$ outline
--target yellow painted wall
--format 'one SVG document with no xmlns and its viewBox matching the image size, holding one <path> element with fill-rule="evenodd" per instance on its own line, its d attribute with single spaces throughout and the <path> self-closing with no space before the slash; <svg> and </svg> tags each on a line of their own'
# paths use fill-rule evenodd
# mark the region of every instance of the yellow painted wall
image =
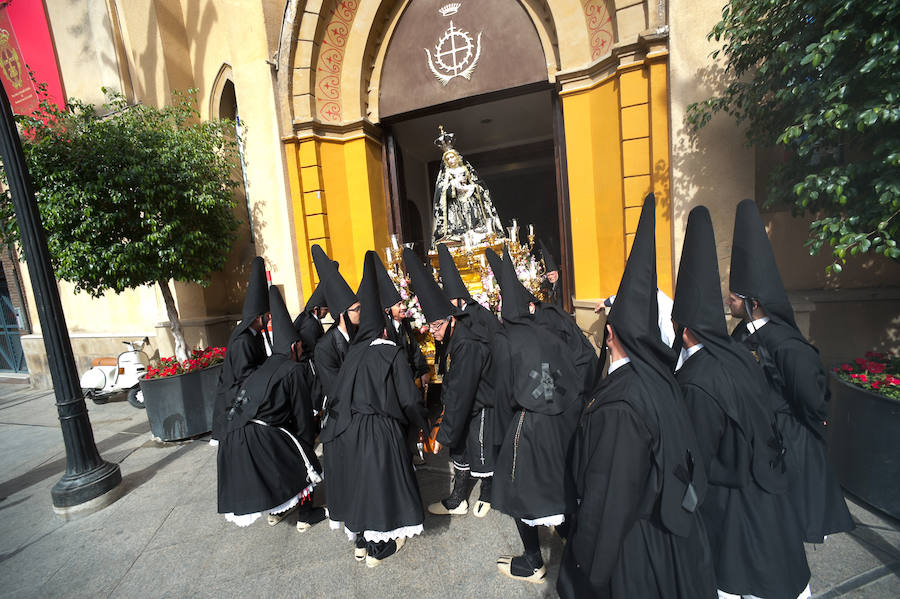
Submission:
<svg viewBox="0 0 900 599">
<path fill-rule="evenodd" d="M 633 239 L 644 197 L 652 190 L 657 197 L 657 259 L 659 288 L 671 295 L 673 286 L 671 230 L 671 200 L 669 190 L 668 107 L 667 100 L 666 54 L 662 54 L 619 68 L 616 73 L 586 90 L 562 94 L 565 125 L 575 289 L 576 299 L 603 298 L 616 292 Z"/>
<path fill-rule="evenodd" d="M 311 258 L 310 247 L 318 243 L 331 258 L 340 262 L 340 271 L 351 287 L 356 288 L 362 275 L 364 252 L 373 249 L 379 251 L 388 244 L 387 221 L 380 144 L 363 134 L 347 139 L 328 139 L 311 136 L 300 141 L 288 140 L 284 142 L 291 190 L 300 275 L 303 286 L 303 298 L 307 300 L 318 280 Z"/>
</svg>

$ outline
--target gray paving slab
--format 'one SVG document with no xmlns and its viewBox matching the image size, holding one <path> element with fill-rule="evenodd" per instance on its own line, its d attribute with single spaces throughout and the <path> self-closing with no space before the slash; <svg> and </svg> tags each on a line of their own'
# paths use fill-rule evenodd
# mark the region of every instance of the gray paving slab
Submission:
<svg viewBox="0 0 900 599">
<path fill-rule="evenodd" d="M 520 543 L 512 520 L 492 510 L 485 518 L 426 516 L 424 534 L 409 541 L 400 554 L 371 570 L 352 559 L 352 545 L 341 530 L 331 530 L 324 521 L 302 535 L 295 530 L 296 515 L 271 528 L 263 519 L 244 529 L 233 526 L 216 513 L 216 451 L 203 439 L 168 445 L 152 440 L 145 414 L 120 400 L 88 408 L 100 455 L 121 465 L 124 495 L 104 510 L 67 523 L 53 516 L 49 492 L 66 467 L 53 395 L 0 384 L 0 597 L 420 597 L 536 598 L 557 596 L 553 588 L 563 544 L 548 530 L 540 534 L 549 580 L 545 585 L 522 584 L 499 576 L 494 565 L 497 555 L 519 553 Z M 831 536 L 824 545 L 807 546 L 814 598 L 896 599 L 900 594 L 900 525 L 849 497 L 848 504 L 858 525 L 852 533 Z M 433 456 L 416 472 L 424 504 L 437 501 L 449 490 L 449 469 L 445 456 Z M 478 486 L 473 487 L 471 499 L 477 498 Z"/>
</svg>

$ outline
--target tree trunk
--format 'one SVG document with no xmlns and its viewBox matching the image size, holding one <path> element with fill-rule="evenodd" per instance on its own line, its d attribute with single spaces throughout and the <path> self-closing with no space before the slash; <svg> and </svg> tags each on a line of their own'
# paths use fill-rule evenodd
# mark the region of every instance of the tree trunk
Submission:
<svg viewBox="0 0 900 599">
<path fill-rule="evenodd" d="M 158 281 L 165 304 L 170 324 L 170 328 L 174 338 L 175 344 L 175 355 L 178 360 L 183 362 L 188 359 L 187 348 L 183 331 L 173 296 L 167 281 Z"/>
</svg>

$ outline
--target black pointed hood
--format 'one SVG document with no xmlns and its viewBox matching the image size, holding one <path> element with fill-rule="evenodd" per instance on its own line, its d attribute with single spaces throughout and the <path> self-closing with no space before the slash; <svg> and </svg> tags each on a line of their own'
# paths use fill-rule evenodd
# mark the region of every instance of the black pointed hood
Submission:
<svg viewBox="0 0 900 599">
<path fill-rule="evenodd" d="M 269 312 L 269 299 L 267 289 L 267 282 L 265 268 L 264 258 L 256 256 L 252 262 L 250 276 L 242 310 L 242 321 L 247 322 L 252 322 L 256 317 Z"/>
<path fill-rule="evenodd" d="M 331 261 L 319 245 L 315 243 L 311 249 L 313 259 L 320 281 L 320 286 L 325 284 L 325 295 L 329 309 L 335 320 L 351 306 L 358 301 L 357 297 L 338 271 L 336 262 Z"/>
<path fill-rule="evenodd" d="M 542 258 L 543 258 L 546 273 L 547 272 L 555 271 L 559 272 L 559 268 L 550 251 L 544 243 L 543 240 L 539 240 L 539 244 Z"/>
<path fill-rule="evenodd" d="M 757 299 L 769 317 L 797 329 L 792 308 L 779 273 L 772 248 L 757 206 L 753 200 L 747 199 L 739 203 L 736 210 L 732 247 L 729 283 L 730 290 L 745 297 Z"/>
<path fill-rule="evenodd" d="M 690 329 L 704 347 L 722 366 L 716 389 L 731 389 L 732 393 L 714 397 L 715 401 L 739 429 L 752 454 L 751 471 L 758 484 L 772 493 L 784 492 L 787 483 L 781 452 L 781 441 L 774 436 L 770 424 L 774 416 L 771 412 L 769 395 L 772 391 L 766 383 L 765 376 L 747 349 L 728 334 L 722 300 L 714 231 L 708 210 L 702 205 L 690 211 L 678 273 L 672 316 L 678 326 Z M 715 460 L 709 477 L 721 477 L 715 471 Z"/>
<path fill-rule="evenodd" d="M 357 294 L 361 307 L 359 328 L 351 343 L 368 345 L 375 339 L 381 337 L 385 328 L 385 314 L 382 307 L 378 268 L 380 260 L 377 254 L 370 250 L 365 253 L 363 274 Z"/>
<path fill-rule="evenodd" d="M 410 277 L 412 286 L 424 313 L 427 322 L 434 322 L 457 314 L 458 310 L 451 304 L 449 299 L 435 281 L 432 275 L 426 271 L 425 267 L 413 251 L 406 247 L 403 251 L 403 260 Z"/>
<path fill-rule="evenodd" d="M 452 299 L 462 298 L 468 302 L 472 301 L 471 296 L 462 279 L 450 252 L 445 244 L 438 244 L 437 248 L 438 252 L 441 284 L 444 292 L 446 296 Z"/>
<path fill-rule="evenodd" d="M 294 326 L 289 314 L 282 296 L 277 287 L 273 286 L 269 288 L 268 295 L 272 321 L 273 346 L 273 353 L 285 355 L 290 355 L 290 350 L 292 345 L 301 339 L 299 334 Z"/>
<path fill-rule="evenodd" d="M 662 522 L 671 533 L 684 537 L 688 536 L 695 522 L 694 512 L 705 496 L 706 476 L 700 458 L 699 447 L 681 397 L 680 389 L 673 376 L 674 352 L 659 337 L 655 229 L 655 196 L 651 193 L 645 199 L 631 251 L 614 302 L 607 319 L 621 342 L 637 374 L 636 380 L 644 389 L 645 403 L 639 408 L 649 410 L 645 417 L 655 419 L 660 431 L 659 443 L 654 449 L 654 459 L 659 466 L 662 479 L 662 490 L 658 508 Z"/>
<path fill-rule="evenodd" d="M 379 294 L 380 302 L 382 309 L 387 309 L 393 306 L 402 299 L 394 283 L 379 256 L 375 254 L 374 262 L 377 275 L 377 283 Z"/>
<path fill-rule="evenodd" d="M 325 286 L 320 282 L 310 296 L 304 308 L 304 312 L 311 312 L 314 308 L 319 307 L 327 306 L 327 301 L 325 295 Z"/>
<path fill-rule="evenodd" d="M 502 258 L 491 248 L 486 248 L 483 255 L 485 255 L 493 276 L 498 285 L 502 276 Z"/>
<path fill-rule="evenodd" d="M 633 353 L 640 355 L 641 359 L 665 378 L 671 379 L 671 371 L 675 362 L 673 350 L 664 344 L 660 337 L 658 318 L 655 224 L 655 196 L 651 193 L 645 199 L 631 251 L 614 302 L 607 319 L 628 350 L 629 356 Z"/>
<path fill-rule="evenodd" d="M 523 319 L 530 319 L 529 302 L 534 301 L 533 296 L 524 286 L 518 278 L 508 247 L 504 247 L 503 259 L 500 267 L 501 275 L 499 281 L 502 299 L 501 314 L 504 322 L 511 322 Z"/>
<path fill-rule="evenodd" d="M 714 234 L 709 211 L 702 205 L 691 210 L 688 219 L 676 284 L 672 316 L 673 320 L 680 326 L 713 338 L 728 338 L 722 299 Z"/>
</svg>

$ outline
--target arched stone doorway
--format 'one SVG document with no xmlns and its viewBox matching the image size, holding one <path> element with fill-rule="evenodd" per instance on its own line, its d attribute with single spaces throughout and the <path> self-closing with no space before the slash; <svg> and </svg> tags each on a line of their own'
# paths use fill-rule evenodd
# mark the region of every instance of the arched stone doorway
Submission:
<svg viewBox="0 0 900 599">
<path fill-rule="evenodd" d="M 643 195 L 654 190 L 659 200 L 658 222 L 660 286 L 671 291 L 672 271 L 668 170 L 669 166 L 666 2 L 616 2 L 601 0 L 508 0 L 531 27 L 528 49 L 536 49 L 542 58 L 543 80 L 523 83 L 526 91 L 550 97 L 549 123 L 557 190 L 568 190 L 569 206 L 562 209 L 561 228 L 571 239 L 560 244 L 569 252 L 575 297 L 586 301 L 614 292 L 625 263 Z M 385 247 L 389 231 L 401 229 L 403 203 L 391 204 L 398 178 L 390 171 L 389 148 L 403 146 L 401 123 L 441 111 L 462 110 L 508 99 L 510 86 L 488 87 L 440 101 L 417 89 L 402 90 L 415 101 L 400 113 L 384 114 L 384 92 L 391 79 L 389 64 L 391 48 L 404 44 L 403 19 L 408 10 L 430 10 L 446 32 L 450 18 L 462 29 L 464 11 L 473 11 L 474 0 L 446 3 L 429 0 L 386 0 L 378 2 L 324 0 L 319 8 L 299 0 L 288 3 L 282 30 L 282 48 L 276 56 L 284 140 L 291 183 L 295 231 L 305 294 L 316 280 L 308 258 L 308 245 L 319 242 L 335 255 L 351 280 L 360 276 L 362 250 Z M 434 57 L 435 39 L 428 45 L 406 40 L 420 57 L 407 67 L 424 69 L 433 86 L 443 85 L 427 65 L 426 47 Z M 507 57 L 524 47 L 518 40 L 502 45 Z M 447 4 L 458 4 L 456 15 L 439 14 Z M 489 143 L 475 149 L 476 154 L 492 150 Z M 470 36 L 481 24 L 464 26 Z M 425 221 L 431 211 L 417 204 Z M 391 128 L 399 129 L 397 137 L 391 141 Z M 464 80 L 459 75 L 445 87 Z M 477 69 L 463 87 L 476 78 Z"/>
</svg>

